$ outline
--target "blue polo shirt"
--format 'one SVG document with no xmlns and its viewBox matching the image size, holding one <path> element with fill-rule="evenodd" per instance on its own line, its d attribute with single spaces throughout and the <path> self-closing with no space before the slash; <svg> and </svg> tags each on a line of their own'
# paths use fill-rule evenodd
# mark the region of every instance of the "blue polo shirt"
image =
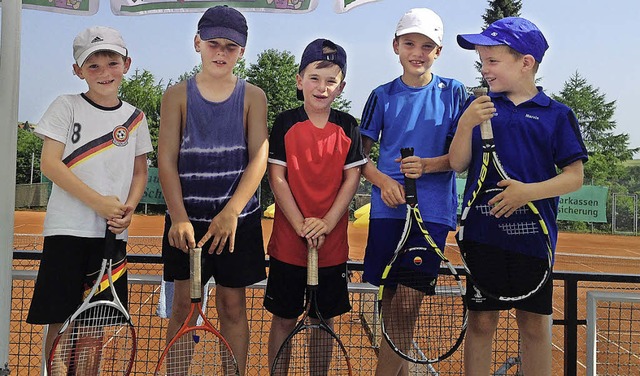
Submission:
<svg viewBox="0 0 640 376">
<path fill-rule="evenodd" d="M 569 107 L 548 97 L 539 86 L 537 96 L 517 106 L 501 93 L 489 93 L 497 111 L 491 120 L 497 154 L 509 177 L 515 180 L 528 183 L 545 181 L 557 176 L 556 167 L 562 168 L 578 160 L 587 161 L 588 157 L 580 132 L 579 125 L 574 113 Z M 521 242 L 514 243 L 505 237 L 480 232 L 472 223 L 467 223 L 464 235 L 465 239 L 543 258 L 546 255 L 536 255 Z M 463 202 L 467 203 L 476 186 L 482 162 L 482 142 L 479 126 L 473 129 L 472 148 L 472 158 L 470 163 Z M 555 251 L 558 230 L 556 221 L 559 197 L 534 201 L 548 227 L 552 246 Z M 495 185 L 501 179 L 495 174 L 488 174 L 483 187 Z M 471 103 L 472 97 L 465 107 Z"/>
<path fill-rule="evenodd" d="M 404 177 L 400 170 L 400 164 L 394 160 L 400 156 L 400 148 L 411 147 L 415 149 L 414 154 L 422 158 L 431 158 L 448 154 L 449 146 L 454 134 L 454 121 L 460 113 L 467 97 L 464 85 L 458 81 L 433 75 L 431 82 L 425 86 L 417 88 L 408 86 L 398 78 L 373 90 L 365 106 L 360 126 L 362 135 L 380 142 L 380 151 L 377 168 L 403 185 Z M 424 174 L 416 183 L 420 211 L 424 221 L 447 225 L 453 230 L 456 225 L 457 198 L 454 172 L 448 172 Z M 402 206 L 394 209 L 385 205 L 381 198 L 380 189 L 374 185 L 372 189 L 370 218 L 390 218 L 405 219 L 406 208 Z"/>
</svg>

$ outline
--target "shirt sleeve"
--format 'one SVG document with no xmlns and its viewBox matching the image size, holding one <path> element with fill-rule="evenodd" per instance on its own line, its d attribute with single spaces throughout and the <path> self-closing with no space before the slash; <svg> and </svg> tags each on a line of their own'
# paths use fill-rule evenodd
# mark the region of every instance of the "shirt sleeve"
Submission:
<svg viewBox="0 0 640 376">
<path fill-rule="evenodd" d="M 275 119 L 269 139 L 269 153 L 268 162 L 277 164 L 286 167 L 287 163 L 286 158 L 286 152 L 284 139 L 285 133 L 285 128 L 282 114 L 279 114 Z"/>
<path fill-rule="evenodd" d="M 33 132 L 43 139 L 46 137 L 53 139 L 66 144 L 69 130 L 73 125 L 73 110 L 71 102 L 63 96 L 58 96 L 50 105 L 38 123 Z"/>
<path fill-rule="evenodd" d="M 153 148 L 148 127 L 147 119 L 145 114 L 140 124 L 137 129 L 136 142 L 136 148 L 135 155 L 139 156 L 153 151 Z"/>
<path fill-rule="evenodd" d="M 582 138 L 578 121 L 573 111 L 569 110 L 565 115 L 559 117 L 558 122 L 553 139 L 555 153 L 554 162 L 558 168 L 562 168 L 578 160 L 587 161 L 588 157 L 587 151 Z"/>
<path fill-rule="evenodd" d="M 383 113 L 381 107 L 382 103 L 376 90 L 374 90 L 370 95 L 365 105 L 361 119 L 360 130 L 361 134 L 377 142 L 383 127 Z"/>
<path fill-rule="evenodd" d="M 360 131 L 357 122 L 354 118 L 350 116 L 351 121 L 349 125 L 349 131 L 348 135 L 351 139 L 351 143 L 345 163 L 344 170 L 363 165 L 368 161 L 363 151 L 362 142 Z"/>
</svg>

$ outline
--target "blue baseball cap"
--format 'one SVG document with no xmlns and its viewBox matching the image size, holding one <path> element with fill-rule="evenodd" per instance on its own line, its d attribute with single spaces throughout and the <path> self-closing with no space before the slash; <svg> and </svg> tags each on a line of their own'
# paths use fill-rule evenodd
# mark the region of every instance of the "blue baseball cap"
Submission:
<svg viewBox="0 0 640 376">
<path fill-rule="evenodd" d="M 345 50 L 342 47 L 327 39 L 317 39 L 308 44 L 302 55 L 302 56 L 298 72 L 300 73 L 310 64 L 317 61 L 330 61 L 336 64 L 341 70 L 344 78 L 346 76 L 347 66 L 347 58 Z M 299 100 L 304 100 L 301 89 L 297 91 L 297 96 Z"/>
<path fill-rule="evenodd" d="M 242 47 L 246 46 L 248 32 L 248 28 L 245 17 L 237 10 L 225 5 L 223 6 L 217 6 L 207 9 L 201 18 L 198 23 L 198 33 L 203 41 L 217 38 L 222 38 L 230 40 Z"/>
<path fill-rule="evenodd" d="M 532 55 L 537 62 L 541 62 L 545 52 L 549 46 L 544 36 L 535 24 L 523 18 L 517 17 L 507 17 L 494 22 L 480 34 L 458 34 L 457 41 L 462 48 L 472 50 L 478 45 L 483 46 L 507 45 L 523 55 Z"/>
</svg>

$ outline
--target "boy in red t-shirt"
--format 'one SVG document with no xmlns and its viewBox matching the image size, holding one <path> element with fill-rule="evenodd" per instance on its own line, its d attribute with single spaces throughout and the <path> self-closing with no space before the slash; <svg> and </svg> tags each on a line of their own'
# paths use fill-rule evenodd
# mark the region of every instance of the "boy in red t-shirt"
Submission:
<svg viewBox="0 0 640 376">
<path fill-rule="evenodd" d="M 347 286 L 348 243 L 347 239 L 348 207 L 359 185 L 360 167 L 366 163 L 357 122 L 351 115 L 331 108 L 331 104 L 344 88 L 346 71 L 346 54 L 343 48 L 326 39 L 317 39 L 309 44 L 304 51 L 297 76 L 298 99 L 304 100 L 303 106 L 280 113 L 275 120 L 270 138 L 268 171 L 270 184 L 276 201 L 274 224 L 268 247 L 270 258 L 270 271 L 263 305 L 273 316 L 268 345 L 268 356 L 270 367 L 278 350 L 295 325 L 298 317 L 303 311 L 306 282 L 307 250 L 309 245 L 318 248 L 319 282 L 317 294 L 320 313 L 331 324 L 333 318 L 350 310 Z"/>
</svg>

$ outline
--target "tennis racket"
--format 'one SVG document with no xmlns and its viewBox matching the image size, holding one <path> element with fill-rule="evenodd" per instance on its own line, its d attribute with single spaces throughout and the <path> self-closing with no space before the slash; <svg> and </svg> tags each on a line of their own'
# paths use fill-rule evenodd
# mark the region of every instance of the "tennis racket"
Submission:
<svg viewBox="0 0 640 376">
<path fill-rule="evenodd" d="M 228 343 L 205 316 L 202 310 L 201 255 L 202 248 L 194 248 L 189 250 L 191 307 L 190 312 L 181 327 L 165 348 L 158 362 L 155 372 L 155 376 L 180 376 L 205 375 L 209 376 L 228 375 L 240 375 L 238 364 Z"/>
<path fill-rule="evenodd" d="M 467 317 L 466 305 L 463 298 L 465 290 L 457 272 L 425 228 L 418 206 L 416 186 L 415 179 L 405 178 L 405 194 L 407 209 L 403 232 L 390 261 L 384 268 L 378 294 L 378 307 L 383 336 L 393 350 L 404 359 L 418 364 L 431 364 L 445 359 L 455 352 L 460 345 L 466 331 Z M 430 247 L 416 247 L 406 246 L 414 220 Z M 437 260 L 445 268 L 444 273 L 430 275 L 420 268 L 423 263 Z M 400 151 L 403 159 L 413 154 L 413 148 L 404 148 Z"/>
<path fill-rule="evenodd" d="M 135 330 L 129 314 L 117 295 L 113 282 L 115 243 L 115 235 L 107 229 L 105 239 L 105 249 L 100 271 L 92 288 L 76 311 L 64 322 L 55 339 L 47 363 L 47 371 L 50 376 L 87 375 L 129 375 L 132 369 L 137 347 Z M 117 276 L 123 276 L 126 270 L 126 258 L 115 268 Z"/>
<path fill-rule="evenodd" d="M 330 375 L 352 375 L 352 371 L 349 356 L 343 344 L 332 328 L 321 315 L 317 303 L 318 275 L 318 250 L 314 247 L 309 247 L 307 270 L 306 307 L 302 317 L 280 347 L 274 359 L 271 372 L 272 376 L 279 375 L 321 376 Z M 313 310 L 316 318 L 312 320 L 309 313 Z"/>
<path fill-rule="evenodd" d="M 542 288 L 550 277 L 553 253 L 548 228 L 534 203 L 530 202 L 519 208 L 510 216 L 497 218 L 490 213 L 493 206 L 487 203 L 504 190 L 496 185 L 498 181 L 510 179 L 500 161 L 496 152 L 491 121 L 487 120 L 481 123 L 480 128 L 483 146 L 482 164 L 476 187 L 462 212 L 460 226 L 456 237 L 459 245 L 465 269 L 476 288 L 485 295 L 501 301 L 518 301 L 532 296 Z M 518 252 L 498 249 L 468 250 L 465 232 L 472 226 L 477 233 L 501 239 L 507 239 L 508 244 L 526 244 L 531 251 L 531 256 Z M 479 88 L 473 91 L 476 97 L 488 94 L 486 88 Z M 498 263 L 486 263 L 487 257 L 496 257 L 504 262 Z M 485 180 L 489 176 L 496 182 L 488 185 Z"/>
</svg>

